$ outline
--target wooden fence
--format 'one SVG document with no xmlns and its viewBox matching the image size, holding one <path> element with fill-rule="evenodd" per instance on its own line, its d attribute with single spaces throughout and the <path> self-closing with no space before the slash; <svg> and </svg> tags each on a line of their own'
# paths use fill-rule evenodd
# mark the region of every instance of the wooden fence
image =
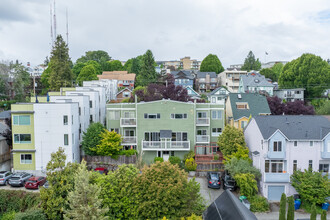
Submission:
<svg viewBox="0 0 330 220">
<path fill-rule="evenodd" d="M 116 159 L 112 158 L 109 156 L 90 156 L 86 155 L 81 158 L 84 159 L 86 161 L 88 169 L 94 169 L 97 167 L 103 167 L 108 169 L 109 170 L 113 170 L 117 169 L 118 166 L 124 164 L 136 164 L 137 159 L 136 155 L 130 156 L 121 155 Z"/>
</svg>

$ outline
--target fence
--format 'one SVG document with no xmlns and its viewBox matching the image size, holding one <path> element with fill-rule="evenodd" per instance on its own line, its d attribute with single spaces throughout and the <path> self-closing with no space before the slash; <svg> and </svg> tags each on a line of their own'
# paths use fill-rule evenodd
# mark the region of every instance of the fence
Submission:
<svg viewBox="0 0 330 220">
<path fill-rule="evenodd" d="M 109 170 L 113 170 L 117 169 L 118 166 L 124 164 L 135 164 L 137 160 L 137 159 L 136 155 L 130 156 L 121 155 L 116 159 L 113 158 L 109 156 L 92 156 L 86 155 L 81 158 L 84 159 L 86 161 L 88 169 L 94 169 L 97 167 L 103 167 L 108 169 Z"/>
</svg>

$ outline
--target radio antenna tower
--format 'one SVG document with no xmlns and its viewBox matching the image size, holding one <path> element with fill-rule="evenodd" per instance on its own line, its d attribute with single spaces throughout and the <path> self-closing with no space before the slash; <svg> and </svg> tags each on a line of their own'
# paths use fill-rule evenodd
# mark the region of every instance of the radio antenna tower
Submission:
<svg viewBox="0 0 330 220">
<path fill-rule="evenodd" d="M 55 41 L 57 37 L 56 28 L 56 11 L 55 0 L 54 1 L 54 17 L 53 15 L 54 19 L 53 18 L 54 26 L 54 35 Z"/>
<path fill-rule="evenodd" d="M 50 29 L 51 39 L 51 46 L 53 47 L 54 42 L 53 31 L 53 26 L 52 22 L 53 24 L 52 17 L 53 17 L 52 12 L 52 4 L 50 4 L 50 25 L 51 31 Z"/>
<path fill-rule="evenodd" d="M 68 40 L 68 36 L 69 34 L 68 31 L 68 11 L 66 7 L 66 36 L 67 40 L 66 38 L 67 42 L 67 46 L 69 42 Z"/>
</svg>

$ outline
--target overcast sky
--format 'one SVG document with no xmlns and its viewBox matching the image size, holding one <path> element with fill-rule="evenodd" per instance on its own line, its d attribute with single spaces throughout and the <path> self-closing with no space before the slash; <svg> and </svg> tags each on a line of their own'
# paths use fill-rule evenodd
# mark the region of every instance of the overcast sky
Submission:
<svg viewBox="0 0 330 220">
<path fill-rule="evenodd" d="M 66 26 L 66 8 L 68 12 L 70 56 L 74 62 L 88 50 L 106 50 L 113 59 L 126 60 L 144 53 L 147 49 L 151 49 L 156 60 L 177 60 L 185 56 L 200 60 L 210 53 L 216 54 L 226 68 L 231 64 L 243 63 L 250 49 L 262 61 L 291 60 L 306 52 L 313 53 L 320 56 L 324 59 L 330 58 L 330 0 L 315 0 L 311 1 L 303 0 L 234 0 L 230 1 L 214 0 L 56 0 L 57 33 L 62 34 L 65 40 Z M 45 57 L 49 56 L 51 48 L 50 25 L 50 4 L 54 0 L 0 0 L 0 60 L 13 60 L 18 59 L 24 63 L 30 61 L 33 66 L 44 62 Z M 270 54 L 265 56 L 265 50 Z"/>
</svg>

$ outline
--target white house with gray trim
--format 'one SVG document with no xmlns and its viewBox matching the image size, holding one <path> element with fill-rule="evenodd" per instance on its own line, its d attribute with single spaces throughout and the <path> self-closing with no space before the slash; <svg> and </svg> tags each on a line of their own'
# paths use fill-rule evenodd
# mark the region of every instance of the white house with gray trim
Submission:
<svg viewBox="0 0 330 220">
<path fill-rule="evenodd" d="M 304 100 L 304 93 L 305 89 L 303 88 L 296 88 L 294 89 L 278 89 L 274 90 L 274 96 L 276 96 L 282 100 L 285 100 L 287 102 L 293 102 L 297 100 L 305 101 Z"/>
<path fill-rule="evenodd" d="M 319 171 L 329 175 L 330 157 L 330 122 L 322 116 L 300 115 L 276 115 L 272 116 L 257 116 L 251 119 L 244 131 L 245 140 L 250 151 L 254 166 L 260 170 L 262 175 L 260 182 L 260 191 L 268 200 L 279 201 L 283 192 L 288 196 L 292 195 L 296 193 L 295 189 L 290 185 L 290 177 L 296 169 L 304 170 L 310 167 L 315 171 Z"/>
<path fill-rule="evenodd" d="M 269 96 L 273 96 L 273 93 L 274 85 L 267 80 L 264 76 L 258 73 L 254 72 L 253 72 L 246 75 L 241 75 L 240 78 L 239 86 L 238 91 L 240 93 L 259 93 L 266 92 Z"/>
</svg>

